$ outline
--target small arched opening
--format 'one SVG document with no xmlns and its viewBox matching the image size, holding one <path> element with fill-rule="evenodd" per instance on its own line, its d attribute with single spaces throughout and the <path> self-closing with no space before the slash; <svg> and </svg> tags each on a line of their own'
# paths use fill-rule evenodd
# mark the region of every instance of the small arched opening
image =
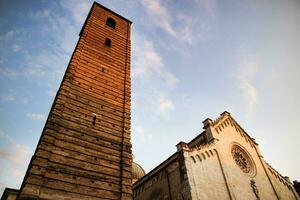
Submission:
<svg viewBox="0 0 300 200">
<path fill-rule="evenodd" d="M 106 25 L 114 29 L 115 29 L 116 25 L 116 22 L 113 18 L 109 17 L 108 19 L 107 17 L 106 24 Z"/>
</svg>

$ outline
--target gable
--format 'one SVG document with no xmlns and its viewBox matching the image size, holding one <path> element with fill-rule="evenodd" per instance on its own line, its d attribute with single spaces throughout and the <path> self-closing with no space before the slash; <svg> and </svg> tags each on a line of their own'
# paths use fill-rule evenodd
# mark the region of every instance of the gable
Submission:
<svg viewBox="0 0 300 200">
<path fill-rule="evenodd" d="M 228 128 L 230 132 L 240 136 L 244 141 L 248 143 L 253 147 L 256 145 L 258 145 L 255 140 L 254 138 L 250 137 L 248 133 L 242 128 L 230 114 L 230 113 L 226 111 L 221 114 L 221 115 L 218 119 L 212 122 L 212 124 L 211 128 L 213 129 L 214 135 L 217 138 L 221 138 L 217 136 L 220 135 L 221 135 L 229 131 L 228 130 Z"/>
</svg>

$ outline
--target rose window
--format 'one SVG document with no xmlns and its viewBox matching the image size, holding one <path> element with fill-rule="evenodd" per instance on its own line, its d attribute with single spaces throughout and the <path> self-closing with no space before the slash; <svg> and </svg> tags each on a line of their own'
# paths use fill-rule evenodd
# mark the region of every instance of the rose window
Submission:
<svg viewBox="0 0 300 200">
<path fill-rule="evenodd" d="M 253 174 L 255 170 L 253 162 L 249 155 L 240 147 L 236 145 L 235 144 L 232 148 L 231 152 L 233 157 L 233 159 L 239 168 L 245 173 L 249 174 Z"/>
</svg>

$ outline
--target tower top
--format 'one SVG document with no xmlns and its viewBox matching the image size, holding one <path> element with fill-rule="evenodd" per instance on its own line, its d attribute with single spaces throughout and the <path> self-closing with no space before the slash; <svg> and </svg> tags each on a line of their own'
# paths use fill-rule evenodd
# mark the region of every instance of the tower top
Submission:
<svg viewBox="0 0 300 200">
<path fill-rule="evenodd" d="M 85 27 L 87 22 L 87 19 L 90 17 L 91 13 L 95 6 L 97 6 L 105 10 L 118 17 L 130 23 L 131 25 L 132 23 L 133 22 L 128 19 L 113 11 L 106 7 L 95 1 L 94 2 L 85 21 L 83 25 L 79 34 L 80 36 Z"/>
<path fill-rule="evenodd" d="M 115 15 L 125 20 L 126 22 L 127 20 L 130 24 L 133 22 L 128 19 L 124 17 L 113 11 L 102 5 L 95 1 L 94 2 L 92 7 L 96 5 L 102 8 Z"/>
</svg>

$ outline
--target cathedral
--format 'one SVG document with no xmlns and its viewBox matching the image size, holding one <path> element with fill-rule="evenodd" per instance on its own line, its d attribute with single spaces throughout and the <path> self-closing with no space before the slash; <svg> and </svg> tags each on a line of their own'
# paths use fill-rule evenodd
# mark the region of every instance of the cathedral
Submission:
<svg viewBox="0 0 300 200">
<path fill-rule="evenodd" d="M 229 112 L 225 111 L 215 120 L 207 119 L 203 121 L 203 127 L 204 131 L 188 143 L 180 141 L 176 146 L 178 150 L 158 166 L 135 182 L 133 186 L 133 195 L 135 200 L 150 200 L 154 199 L 161 200 L 165 199 L 176 200 L 196 200 L 200 199 L 211 200 L 217 200 L 221 199 L 232 200 L 272 200 L 297 200 L 299 198 L 293 186 L 288 177 L 284 177 L 268 164 L 264 159 L 258 148 L 258 144 L 255 139 L 250 137 L 247 133 L 234 119 Z"/>
<path fill-rule="evenodd" d="M 35 151 L 32 157 L 19 190 L 6 188 L 0 200 L 27 200 L 31 199 L 64 200 L 94 200 L 98 199 L 121 200 L 228 200 L 300 200 L 289 178 L 281 175 L 266 162 L 259 150 L 258 144 L 235 120 L 229 112 L 225 111 L 215 120 L 207 119 L 203 121 L 203 132 L 189 142 L 180 142 L 176 145 L 177 151 L 147 174 L 139 164 L 133 162 L 130 139 L 131 135 L 131 80 L 130 59 L 131 49 L 130 34 L 132 22 L 95 1 L 80 32 L 78 42 L 73 53 L 49 114 Z"/>
</svg>

